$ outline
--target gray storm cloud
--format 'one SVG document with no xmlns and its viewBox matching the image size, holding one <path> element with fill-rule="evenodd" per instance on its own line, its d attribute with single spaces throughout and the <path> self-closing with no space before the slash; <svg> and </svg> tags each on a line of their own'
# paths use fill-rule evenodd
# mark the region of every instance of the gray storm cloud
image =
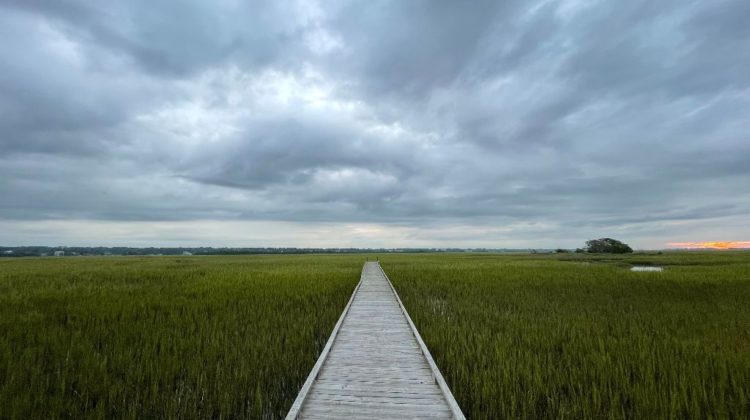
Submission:
<svg viewBox="0 0 750 420">
<path fill-rule="evenodd" d="M 38 1 L 0 1 L 0 217 L 7 246 L 22 242 L 34 224 L 49 226 L 53 233 L 34 240 L 86 241 L 58 226 L 68 221 L 78 227 L 131 224 L 133 232 L 155 223 L 196 223 L 196 244 L 211 223 L 287 223 L 284 240 L 291 241 L 308 226 L 373 226 L 394 232 L 371 240 L 356 227 L 358 246 L 393 245 L 576 246 L 593 235 L 618 235 L 643 247 L 659 247 L 672 240 L 748 240 L 750 225 L 742 222 L 750 210 L 750 9 L 748 1 L 526 1 L 465 3 L 444 1 L 141 2 Z M 272 228 L 255 236 L 257 242 L 278 243 Z"/>
</svg>

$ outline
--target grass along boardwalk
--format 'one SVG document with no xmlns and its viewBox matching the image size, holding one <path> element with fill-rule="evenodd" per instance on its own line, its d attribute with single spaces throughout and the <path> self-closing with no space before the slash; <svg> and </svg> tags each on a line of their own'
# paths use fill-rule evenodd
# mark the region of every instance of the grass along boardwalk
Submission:
<svg viewBox="0 0 750 420">
<path fill-rule="evenodd" d="M 390 282 L 377 262 L 367 262 L 364 266 L 360 282 L 343 312 L 318 360 L 307 379 L 288 414 L 286 419 L 320 419 L 451 418 L 464 419 L 462 413 Z"/>
</svg>

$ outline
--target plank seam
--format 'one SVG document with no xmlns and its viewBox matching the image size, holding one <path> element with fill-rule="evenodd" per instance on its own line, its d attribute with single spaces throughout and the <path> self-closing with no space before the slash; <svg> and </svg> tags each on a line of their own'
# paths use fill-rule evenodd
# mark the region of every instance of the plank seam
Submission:
<svg viewBox="0 0 750 420">
<path fill-rule="evenodd" d="M 319 374 L 322 367 L 329 354 L 336 337 L 341 326 L 363 281 L 364 277 L 364 265 L 359 282 L 355 288 L 346 306 L 338 320 L 324 348 L 299 392 L 286 417 L 286 420 L 293 420 L 297 419 L 301 411 L 304 402 L 307 396 Z"/>
<path fill-rule="evenodd" d="M 389 278 L 378 261 L 377 264 L 395 296 L 400 308 L 408 323 L 417 341 L 420 348 L 430 367 L 434 379 L 443 393 L 454 417 L 458 420 L 466 420 L 463 413 L 433 359 L 427 347 L 421 337 L 415 325 L 409 315 L 393 285 Z"/>
</svg>

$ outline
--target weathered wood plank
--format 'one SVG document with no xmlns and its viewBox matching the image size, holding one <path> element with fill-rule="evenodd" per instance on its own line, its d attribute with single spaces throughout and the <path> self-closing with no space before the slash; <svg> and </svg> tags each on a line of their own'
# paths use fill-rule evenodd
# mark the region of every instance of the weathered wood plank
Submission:
<svg viewBox="0 0 750 420">
<path fill-rule="evenodd" d="M 348 419 L 419 418 L 464 418 L 395 291 L 377 262 L 368 262 L 364 266 L 360 282 L 335 328 L 325 348 L 286 419 L 304 418 Z"/>
</svg>

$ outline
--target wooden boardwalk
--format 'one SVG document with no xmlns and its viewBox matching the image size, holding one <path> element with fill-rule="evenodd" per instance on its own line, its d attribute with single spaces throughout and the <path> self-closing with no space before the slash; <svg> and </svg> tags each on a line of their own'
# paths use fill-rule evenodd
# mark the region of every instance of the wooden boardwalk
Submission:
<svg viewBox="0 0 750 420">
<path fill-rule="evenodd" d="M 360 281 L 318 360 L 288 414 L 286 419 L 370 419 L 465 418 L 386 275 L 377 262 L 366 262 Z"/>
</svg>

